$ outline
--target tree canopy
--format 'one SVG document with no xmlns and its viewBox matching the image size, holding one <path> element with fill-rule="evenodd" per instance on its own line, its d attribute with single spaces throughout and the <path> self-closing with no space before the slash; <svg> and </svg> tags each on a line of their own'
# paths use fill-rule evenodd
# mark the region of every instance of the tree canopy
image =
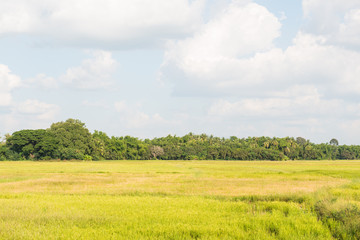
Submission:
<svg viewBox="0 0 360 240">
<path fill-rule="evenodd" d="M 57 149 L 55 154 L 57 158 L 64 159 L 83 159 L 86 155 L 90 156 L 92 149 L 94 144 L 93 139 L 91 134 L 84 124 L 79 120 L 73 119 L 69 119 L 64 122 L 53 123 L 48 131 L 50 133 L 54 136 L 57 142 Z"/>
<path fill-rule="evenodd" d="M 286 160 L 360 159 L 360 146 L 339 145 L 337 139 L 331 139 L 329 143 L 315 144 L 302 137 L 293 138 L 289 137 L 280 138 L 274 137 L 257 137 L 239 138 L 235 136 L 228 138 L 221 138 L 205 134 L 198 135 L 191 133 L 181 137 L 169 135 L 165 137 L 144 140 L 129 136 L 117 137 L 113 136 L 109 137 L 106 133 L 95 130 L 92 134 L 80 120 L 69 119 L 64 122 L 53 123 L 48 129 L 26 130 L 15 131 L 12 135 L 7 135 L 4 141 L 0 143 L 0 160 L 16 160 L 31 159 L 35 160 L 58 159 L 105 160 L 115 160 L 120 159 L 137 160 L 141 159 L 186 160 L 196 159 L 201 160 L 269 160 L 277 161 Z"/>
</svg>

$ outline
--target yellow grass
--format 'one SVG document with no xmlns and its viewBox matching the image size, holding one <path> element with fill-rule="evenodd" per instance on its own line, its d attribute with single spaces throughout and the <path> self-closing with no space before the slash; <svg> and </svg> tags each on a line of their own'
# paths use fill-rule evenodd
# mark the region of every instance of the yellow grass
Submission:
<svg viewBox="0 0 360 240">
<path fill-rule="evenodd" d="M 360 161 L 304 161 L 270 162 L 212 161 L 103 161 L 101 162 L 0 162 L 0 239 L 241 239 L 331 239 L 335 236 L 344 236 L 343 239 L 356 239 L 358 226 L 353 222 L 360 219 L 355 209 L 350 217 L 345 214 L 353 205 L 360 206 Z M 333 214 L 340 217 L 338 221 L 326 220 Z M 328 214 L 320 220 L 319 213 Z"/>
<path fill-rule="evenodd" d="M 52 193 L 83 194 L 116 194 L 149 193 L 192 195 L 239 196 L 299 193 L 312 192 L 324 187 L 335 187 L 351 181 L 345 177 L 331 173 L 332 169 L 337 169 L 338 162 L 288 162 L 284 163 L 272 162 L 232 162 L 204 161 L 113 161 L 111 162 L 6 162 L 0 164 L 0 191 L 4 193 Z M 341 167 L 354 171 L 359 169 L 359 162 L 342 162 Z"/>
</svg>

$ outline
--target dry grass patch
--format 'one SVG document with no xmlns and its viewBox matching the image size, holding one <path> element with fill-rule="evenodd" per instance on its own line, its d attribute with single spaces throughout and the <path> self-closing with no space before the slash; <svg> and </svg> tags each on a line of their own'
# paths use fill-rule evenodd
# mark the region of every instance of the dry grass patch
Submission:
<svg viewBox="0 0 360 240">
<path fill-rule="evenodd" d="M 264 162 L 209 161 L 108 161 L 106 162 L 0 162 L 0 239 L 241 239 L 329 239 L 333 236 L 357 237 L 358 224 L 354 224 L 353 219 L 360 219 L 358 212 L 354 207 L 360 202 L 360 161 Z M 316 198 L 320 192 L 328 193 Z M 351 209 L 350 216 L 345 210 Z"/>
<path fill-rule="evenodd" d="M 260 178 L 224 178 L 202 177 L 196 177 L 191 174 L 145 174 L 113 173 L 101 174 L 97 173 L 75 174 L 61 174 L 57 173 L 51 174 L 48 173 L 41 176 L 18 176 L 16 181 L 4 182 L 0 183 L 0 191 L 6 193 L 55 193 L 78 194 L 119 194 L 140 192 L 145 193 L 154 193 L 192 195 L 231 196 L 282 194 L 297 193 L 305 193 L 312 192 L 324 187 L 332 187 L 347 183 L 350 180 L 322 176 L 312 177 L 304 176 L 294 179 L 281 176 L 276 176 Z"/>
</svg>

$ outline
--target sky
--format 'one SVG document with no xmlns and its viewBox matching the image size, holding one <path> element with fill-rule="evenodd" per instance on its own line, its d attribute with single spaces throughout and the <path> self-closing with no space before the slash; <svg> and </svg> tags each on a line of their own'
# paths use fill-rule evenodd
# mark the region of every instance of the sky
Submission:
<svg viewBox="0 0 360 240">
<path fill-rule="evenodd" d="M 249 136 L 303 137 L 317 143 L 328 142 L 334 137 L 342 144 L 360 144 L 360 0 L 352 0 L 170 0 L 0 0 L 0 135 L 24 129 L 48 128 L 53 123 L 72 118 L 82 120 L 90 131 L 100 130 L 111 136 L 131 135 L 142 139 L 174 135 L 182 136 L 190 132 L 198 134 L 204 133 L 222 137 L 236 136 L 243 139 Z"/>
</svg>

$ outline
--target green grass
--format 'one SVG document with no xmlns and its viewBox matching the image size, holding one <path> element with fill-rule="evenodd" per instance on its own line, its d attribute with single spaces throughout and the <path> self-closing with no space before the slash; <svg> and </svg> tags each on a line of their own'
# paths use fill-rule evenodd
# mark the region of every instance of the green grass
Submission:
<svg viewBox="0 0 360 240">
<path fill-rule="evenodd" d="M 314 214 L 305 210 L 299 205 L 294 203 L 272 202 L 262 202 L 250 204 L 242 202 L 224 201 L 200 197 L 166 196 L 143 195 L 139 196 L 69 195 L 21 195 L 14 198 L 1 198 L 0 203 L 3 207 L 0 212 L 1 226 L 0 236 L 4 239 L 47 239 L 51 238 L 74 239 L 109 239 L 113 238 L 128 239 L 189 239 L 193 238 L 212 239 L 302 239 L 329 239 L 331 235 L 327 228 L 319 222 Z"/>
<path fill-rule="evenodd" d="M 360 239 L 360 161 L 305 161 L 271 162 L 203 161 L 103 161 L 99 162 L 0 162 L 0 239 L 333 239 Z"/>
</svg>

